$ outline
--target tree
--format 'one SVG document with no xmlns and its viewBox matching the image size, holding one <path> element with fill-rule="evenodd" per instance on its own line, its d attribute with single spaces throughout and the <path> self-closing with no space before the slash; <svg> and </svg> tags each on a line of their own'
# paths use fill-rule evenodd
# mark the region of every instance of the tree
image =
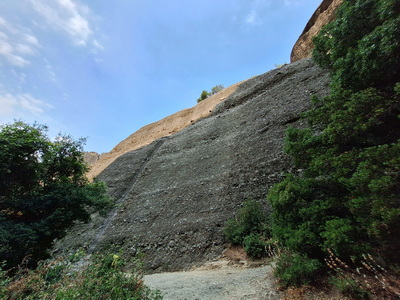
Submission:
<svg viewBox="0 0 400 300">
<path fill-rule="evenodd" d="M 214 86 L 211 91 L 211 95 L 213 95 L 224 89 L 224 86 L 222 85 L 216 85 L 218 86 Z"/>
<path fill-rule="evenodd" d="M 51 246 L 54 239 L 62 237 L 67 229 L 76 221 L 86 221 L 90 219 L 89 208 L 104 211 L 111 206 L 110 199 L 106 196 L 104 184 L 97 182 L 89 183 L 85 175 L 87 167 L 83 160 L 82 149 L 83 139 L 75 141 L 69 135 L 59 135 L 53 142 L 45 135 L 48 127 L 36 124 L 31 126 L 19 121 L 14 123 L 1 126 L 0 139 L 0 261 L 6 260 L 8 266 L 12 266 L 18 263 L 27 255 L 32 255 L 33 261 L 46 257 L 46 250 Z"/>
<path fill-rule="evenodd" d="M 344 260 L 359 257 L 364 253 L 379 252 L 381 257 L 399 259 L 400 185 L 400 76 L 400 0 L 348 0 L 338 10 L 336 20 L 324 27 L 314 40 L 315 48 L 313 57 L 317 64 L 329 70 L 332 78 L 330 95 L 324 99 L 313 98 L 313 107 L 305 116 L 311 125 L 306 129 L 288 129 L 285 150 L 292 156 L 297 167 L 305 170 L 299 175 L 291 175 L 271 189 L 268 196 L 273 208 L 273 234 L 287 248 L 310 258 L 322 260 L 329 249 Z"/>
<path fill-rule="evenodd" d="M 203 90 L 200 96 L 197 100 L 197 104 L 198 103 L 208 98 L 210 94 L 205 90 Z"/>
<path fill-rule="evenodd" d="M 206 99 L 210 96 L 215 94 L 224 89 L 224 86 L 222 85 L 216 85 L 218 86 L 214 86 L 211 90 L 211 92 L 209 92 L 205 90 L 203 90 L 200 96 L 197 100 L 197 104 L 198 103 Z"/>
</svg>

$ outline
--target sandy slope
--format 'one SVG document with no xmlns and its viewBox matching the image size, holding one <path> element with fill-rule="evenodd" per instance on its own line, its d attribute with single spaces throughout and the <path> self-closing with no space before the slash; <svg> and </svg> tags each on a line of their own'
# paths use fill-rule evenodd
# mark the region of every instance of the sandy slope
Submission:
<svg viewBox="0 0 400 300">
<path fill-rule="evenodd" d="M 235 91 L 238 86 L 245 81 L 242 81 L 226 88 L 223 90 L 199 103 L 194 107 L 180 111 L 161 120 L 150 124 L 143 127 L 118 144 L 108 153 L 102 154 L 100 158 L 91 168 L 87 175 L 90 180 L 96 177 L 109 165 L 118 157 L 127 152 L 138 149 L 149 144 L 155 140 L 163 137 L 168 136 L 180 131 L 195 122 L 209 115 L 217 104 L 224 100 Z"/>
</svg>

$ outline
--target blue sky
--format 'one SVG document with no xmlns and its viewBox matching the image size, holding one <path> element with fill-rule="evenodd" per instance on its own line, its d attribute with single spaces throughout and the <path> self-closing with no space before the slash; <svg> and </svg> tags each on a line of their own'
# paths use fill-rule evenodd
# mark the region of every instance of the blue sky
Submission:
<svg viewBox="0 0 400 300">
<path fill-rule="evenodd" d="M 289 62 L 292 47 L 321 0 L 118 0 L 114 1 L 98 0 L 17 0 L 13 1 L 0 1 L 0 123 L 9 123 L 16 119 L 49 125 L 49 136 L 55 136 L 59 132 L 70 134 L 75 138 L 87 137 L 86 151 L 107 152 L 125 138 L 143 126 L 161 119 L 180 110 L 194 106 L 202 90 L 221 84 L 227 86 L 275 68 L 275 64 Z"/>
</svg>

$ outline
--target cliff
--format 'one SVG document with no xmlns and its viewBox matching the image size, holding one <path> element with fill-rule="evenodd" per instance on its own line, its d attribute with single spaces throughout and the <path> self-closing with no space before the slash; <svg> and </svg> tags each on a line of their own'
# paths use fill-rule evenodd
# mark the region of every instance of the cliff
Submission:
<svg viewBox="0 0 400 300">
<path fill-rule="evenodd" d="M 308 22 L 302 33 L 299 38 L 296 42 L 292 50 L 291 55 L 291 62 L 295 62 L 302 59 L 306 58 L 310 58 L 312 53 L 313 47 L 312 38 L 317 35 L 323 26 L 331 22 L 335 17 L 335 10 L 339 7 L 343 0 L 323 0 Z"/>
<path fill-rule="evenodd" d="M 226 99 L 215 98 L 217 105 L 204 117 L 196 122 L 190 117 L 185 128 L 175 134 L 172 128 L 160 128 L 164 134 L 149 144 L 116 157 L 97 177 L 108 184 L 110 196 L 116 200 L 116 208 L 105 217 L 94 215 L 91 224 L 78 224 L 66 238 L 56 243 L 55 252 L 61 252 L 82 247 L 90 251 L 114 248 L 124 250 L 126 255 L 134 255 L 139 251 L 145 254 L 146 269 L 150 272 L 155 272 L 187 269 L 220 256 L 226 246 L 222 232 L 224 222 L 233 216 L 245 199 L 254 199 L 262 202 L 265 209 L 269 209 L 265 199 L 269 187 L 280 180 L 285 172 L 292 169 L 291 162 L 282 149 L 286 129 L 290 126 L 305 126 L 300 114 L 309 108 L 311 95 L 325 96 L 328 92 L 329 78 L 327 73 L 315 66 L 309 58 L 249 79 L 237 85 Z"/>
<path fill-rule="evenodd" d="M 202 101 L 194 107 L 180 111 L 158 121 L 145 126 L 132 134 L 117 145 L 108 153 L 101 154 L 96 162 L 91 165 L 91 169 L 87 175 L 90 180 L 96 177 L 108 166 L 116 159 L 120 156 L 126 153 L 143 147 L 160 138 L 174 134 L 191 125 L 195 122 L 210 115 L 215 106 L 233 93 L 241 82 L 239 82 L 217 93 Z"/>
</svg>

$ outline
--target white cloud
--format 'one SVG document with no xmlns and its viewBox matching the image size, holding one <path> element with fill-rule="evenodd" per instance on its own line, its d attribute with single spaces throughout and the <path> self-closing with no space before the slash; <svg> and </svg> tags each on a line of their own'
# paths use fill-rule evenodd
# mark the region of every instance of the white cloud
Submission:
<svg viewBox="0 0 400 300">
<path fill-rule="evenodd" d="M 0 38 L 0 56 L 6 58 L 8 62 L 15 66 L 22 67 L 23 67 L 30 64 L 30 62 L 19 55 L 17 55 L 17 52 L 15 48 L 9 43 L 5 40 Z"/>
<path fill-rule="evenodd" d="M 15 47 L 15 49 L 18 53 L 28 55 L 34 55 L 35 53 L 35 49 L 25 44 L 17 44 Z"/>
<path fill-rule="evenodd" d="M 0 56 L 14 66 L 20 67 L 22 68 L 26 66 L 32 64 L 26 56 L 31 56 L 35 54 L 36 50 L 40 45 L 37 39 L 33 36 L 29 34 L 24 33 L 22 29 L 17 28 L 5 19 L 0 16 L 0 28 L 2 28 L 2 31 L 0 31 Z"/>
<path fill-rule="evenodd" d="M 90 21 L 92 16 L 88 7 L 75 1 L 69 0 L 46 1 L 42 0 L 30 0 L 30 1 L 34 8 L 44 19 L 49 26 L 50 24 L 50 29 L 56 29 L 65 33 L 76 45 L 85 46 L 89 44 L 94 44 L 94 34 L 91 28 Z"/>
<path fill-rule="evenodd" d="M 15 95 L 9 94 L 0 95 L 0 116 L 4 117 L 8 117 L 19 118 L 28 115 L 40 115 L 44 113 L 48 109 L 54 108 L 54 106 L 43 101 L 35 98 L 29 94 L 21 94 Z"/>
<path fill-rule="evenodd" d="M 270 6 L 271 2 L 271 0 L 254 0 L 249 3 L 250 11 L 245 16 L 245 20 L 244 18 L 245 23 L 252 25 L 260 25 L 262 22 L 259 13 L 263 11 Z"/>
<path fill-rule="evenodd" d="M 245 22 L 249 24 L 255 24 L 256 22 L 257 17 L 256 12 L 257 11 L 253 10 L 246 16 Z"/>
<path fill-rule="evenodd" d="M 36 37 L 33 36 L 28 34 L 25 34 L 25 41 L 37 47 L 40 47 L 40 45 Z"/>
</svg>

